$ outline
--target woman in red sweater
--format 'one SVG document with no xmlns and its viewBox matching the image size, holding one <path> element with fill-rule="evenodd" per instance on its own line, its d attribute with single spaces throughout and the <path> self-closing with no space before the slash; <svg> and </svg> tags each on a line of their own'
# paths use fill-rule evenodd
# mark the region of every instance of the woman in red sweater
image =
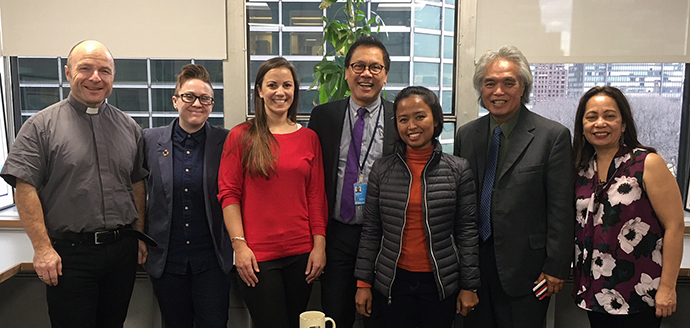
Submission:
<svg viewBox="0 0 690 328">
<path fill-rule="evenodd" d="M 273 58 L 263 63 L 258 70 L 254 92 L 256 117 L 233 128 L 226 139 L 219 169 L 219 200 L 222 204 L 225 223 L 235 251 L 235 263 L 239 276 L 244 283 L 239 284 L 240 291 L 250 312 L 255 327 L 299 327 L 299 314 L 306 309 L 313 281 L 320 275 L 325 265 L 325 235 L 327 214 L 321 149 L 317 134 L 295 122 L 299 99 L 299 88 L 296 71 L 293 65 L 283 58 Z"/>
</svg>

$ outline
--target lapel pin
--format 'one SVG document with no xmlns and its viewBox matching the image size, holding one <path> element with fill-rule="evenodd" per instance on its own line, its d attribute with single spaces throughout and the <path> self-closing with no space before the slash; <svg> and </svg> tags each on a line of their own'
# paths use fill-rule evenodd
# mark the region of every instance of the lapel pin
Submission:
<svg viewBox="0 0 690 328">
<path fill-rule="evenodd" d="M 163 151 L 163 156 L 166 157 L 169 155 L 169 151 L 167 149 Z"/>
</svg>

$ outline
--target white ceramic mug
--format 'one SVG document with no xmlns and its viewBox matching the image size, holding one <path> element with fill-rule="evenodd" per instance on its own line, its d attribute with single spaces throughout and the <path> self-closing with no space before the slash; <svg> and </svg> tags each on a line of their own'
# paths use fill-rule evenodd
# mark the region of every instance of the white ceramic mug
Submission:
<svg viewBox="0 0 690 328">
<path fill-rule="evenodd" d="M 319 311 L 307 311 L 300 314 L 300 328 L 326 328 L 326 322 L 329 321 L 332 323 L 333 328 L 336 328 L 336 325 L 333 319 L 329 317 L 326 317 L 324 313 Z"/>
</svg>

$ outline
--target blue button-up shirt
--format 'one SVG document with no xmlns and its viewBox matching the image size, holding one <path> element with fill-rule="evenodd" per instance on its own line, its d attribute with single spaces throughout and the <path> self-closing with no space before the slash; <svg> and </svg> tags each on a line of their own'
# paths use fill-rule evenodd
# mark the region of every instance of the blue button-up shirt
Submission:
<svg viewBox="0 0 690 328">
<path fill-rule="evenodd" d="M 217 266 L 212 238 L 205 213 L 205 208 L 203 184 L 204 148 L 206 136 L 204 127 L 195 133 L 189 134 L 176 124 L 172 135 L 173 151 L 173 211 L 169 247 L 167 259 L 166 272 L 174 274 L 186 274 L 188 266 L 193 273 L 199 273 Z"/>
</svg>

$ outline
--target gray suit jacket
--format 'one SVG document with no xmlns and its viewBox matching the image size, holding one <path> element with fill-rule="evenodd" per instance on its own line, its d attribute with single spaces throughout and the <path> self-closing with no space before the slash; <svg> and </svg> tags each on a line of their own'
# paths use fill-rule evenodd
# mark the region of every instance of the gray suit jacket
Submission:
<svg viewBox="0 0 690 328">
<path fill-rule="evenodd" d="M 492 199 L 492 223 L 497 269 L 502 286 L 508 295 L 515 297 L 531 293 L 534 282 L 541 272 L 562 279 L 568 278 L 573 250 L 575 213 L 572 151 L 570 131 L 560 124 L 529 111 L 526 107 L 522 106 L 520 116 L 511 136 L 510 147 L 506 155 L 504 167 L 496 175 Z M 489 125 L 490 116 L 486 115 L 460 127 L 455 138 L 455 154 L 468 160 L 477 180 L 479 205 L 488 148 Z"/>
<path fill-rule="evenodd" d="M 172 218 L 173 178 L 172 134 L 174 125 L 178 122 L 177 118 L 169 126 L 147 129 L 143 133 L 144 139 L 145 165 L 150 172 L 146 182 L 148 196 L 146 214 L 146 232 L 158 243 L 158 247 L 150 247 L 148 257 L 144 267 L 151 276 L 158 278 L 162 275 L 166 262 L 170 233 L 170 226 Z M 224 223 L 221 206 L 217 199 L 218 189 L 218 171 L 224 143 L 228 130 L 205 123 L 206 135 L 204 157 L 203 186 L 207 221 L 210 229 L 219 265 L 225 273 L 229 272 L 233 264 L 233 254 L 229 236 Z"/>
</svg>

